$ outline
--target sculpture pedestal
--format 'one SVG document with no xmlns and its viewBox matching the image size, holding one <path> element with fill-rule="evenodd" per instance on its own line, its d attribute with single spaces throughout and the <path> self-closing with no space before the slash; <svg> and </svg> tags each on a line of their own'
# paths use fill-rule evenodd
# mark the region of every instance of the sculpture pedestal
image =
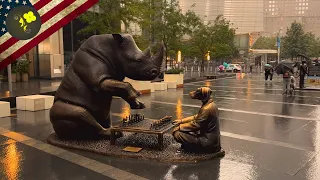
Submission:
<svg viewBox="0 0 320 180">
<path fill-rule="evenodd" d="M 221 151 L 214 153 L 185 153 L 183 152 L 177 155 L 177 150 L 179 149 L 180 145 L 176 143 L 171 134 L 164 134 L 163 139 L 163 149 L 161 150 L 158 149 L 157 136 L 150 134 L 140 134 L 124 133 L 123 137 L 117 139 L 116 145 L 111 145 L 109 140 L 76 141 L 77 140 L 62 140 L 58 138 L 55 134 L 51 134 L 47 139 L 47 143 L 64 148 L 70 148 L 110 156 L 133 158 L 137 159 L 150 160 L 165 162 L 195 162 L 217 158 L 223 157 L 226 154 L 222 148 Z M 136 153 L 127 152 L 123 150 L 125 148 L 129 146 L 134 147 L 139 147 L 144 149 Z"/>
</svg>

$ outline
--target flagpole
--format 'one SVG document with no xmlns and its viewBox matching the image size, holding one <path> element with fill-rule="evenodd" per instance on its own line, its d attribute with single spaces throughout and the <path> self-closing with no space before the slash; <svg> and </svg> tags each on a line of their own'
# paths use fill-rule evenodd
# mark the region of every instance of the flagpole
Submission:
<svg viewBox="0 0 320 180">
<path fill-rule="evenodd" d="M 12 76 L 11 71 L 11 65 L 10 63 L 7 67 L 8 75 L 8 85 L 10 93 L 12 93 L 12 78 L 11 74 Z"/>
</svg>

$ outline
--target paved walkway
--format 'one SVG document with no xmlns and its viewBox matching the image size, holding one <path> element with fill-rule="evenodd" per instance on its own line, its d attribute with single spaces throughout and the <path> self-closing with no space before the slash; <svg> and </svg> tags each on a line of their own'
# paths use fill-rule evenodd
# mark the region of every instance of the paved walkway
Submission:
<svg viewBox="0 0 320 180">
<path fill-rule="evenodd" d="M 220 110 L 222 145 L 226 152 L 226 156 L 220 160 L 211 160 L 194 164 L 174 163 L 162 163 L 132 159 L 125 159 L 105 156 L 84 152 L 63 149 L 52 146 L 45 142 L 46 137 L 53 131 L 49 118 L 49 111 L 28 112 L 22 111 L 16 111 L 17 117 L 1 118 L 0 123 L 0 179 L 24 179 L 28 180 L 41 179 L 51 180 L 78 179 L 174 179 L 224 179 L 228 180 L 239 179 L 272 179 L 291 180 L 302 179 L 315 180 L 320 177 L 319 158 L 320 92 L 310 91 L 297 91 L 294 97 L 282 96 L 282 80 L 276 77 L 273 82 L 265 82 L 263 76 L 239 74 L 235 77 L 186 84 L 184 89 L 163 91 L 141 96 L 140 100 L 146 103 L 147 108 L 143 110 L 131 110 L 132 113 L 139 112 L 145 114 L 145 117 L 155 119 L 160 118 L 166 115 L 171 115 L 175 118 L 185 117 L 197 113 L 201 102 L 189 99 L 188 92 L 202 86 L 208 86 L 213 89 L 213 97 Z M 113 99 L 112 114 L 126 113 L 128 105 L 122 99 Z M 114 115 L 112 119 L 118 119 Z"/>
<path fill-rule="evenodd" d="M 44 93 L 49 92 L 56 91 L 59 86 L 61 82 L 61 80 L 45 80 L 35 79 L 31 79 L 27 82 L 20 82 L 12 83 L 12 92 L 9 92 L 8 82 L 1 82 L 0 85 L 0 97 L 3 98 L 13 97 L 26 95 Z"/>
</svg>

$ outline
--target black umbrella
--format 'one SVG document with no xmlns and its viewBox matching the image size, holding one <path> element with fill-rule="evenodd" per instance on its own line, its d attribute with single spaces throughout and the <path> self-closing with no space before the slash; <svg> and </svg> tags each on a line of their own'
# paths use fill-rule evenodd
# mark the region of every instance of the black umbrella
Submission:
<svg viewBox="0 0 320 180">
<path fill-rule="evenodd" d="M 309 60 L 311 59 L 307 56 L 303 54 L 298 54 L 297 57 L 301 57 L 305 59 L 305 60 Z"/>
<path fill-rule="evenodd" d="M 275 69 L 275 72 L 278 74 L 283 74 L 284 72 L 289 70 L 290 71 L 294 71 L 292 70 L 294 63 L 292 61 L 286 60 L 288 61 L 283 61 L 278 64 Z"/>
</svg>

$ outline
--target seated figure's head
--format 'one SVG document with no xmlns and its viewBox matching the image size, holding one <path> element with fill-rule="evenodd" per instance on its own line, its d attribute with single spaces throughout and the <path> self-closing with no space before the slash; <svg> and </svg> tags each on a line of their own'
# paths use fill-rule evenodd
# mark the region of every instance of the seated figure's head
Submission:
<svg viewBox="0 0 320 180">
<path fill-rule="evenodd" d="M 211 93 L 212 95 L 212 90 L 210 88 L 206 87 L 202 87 L 200 88 L 199 88 L 195 91 L 193 91 L 189 93 L 191 98 L 193 99 L 197 99 L 200 100 L 205 101 L 209 99 L 210 99 Z"/>
</svg>

